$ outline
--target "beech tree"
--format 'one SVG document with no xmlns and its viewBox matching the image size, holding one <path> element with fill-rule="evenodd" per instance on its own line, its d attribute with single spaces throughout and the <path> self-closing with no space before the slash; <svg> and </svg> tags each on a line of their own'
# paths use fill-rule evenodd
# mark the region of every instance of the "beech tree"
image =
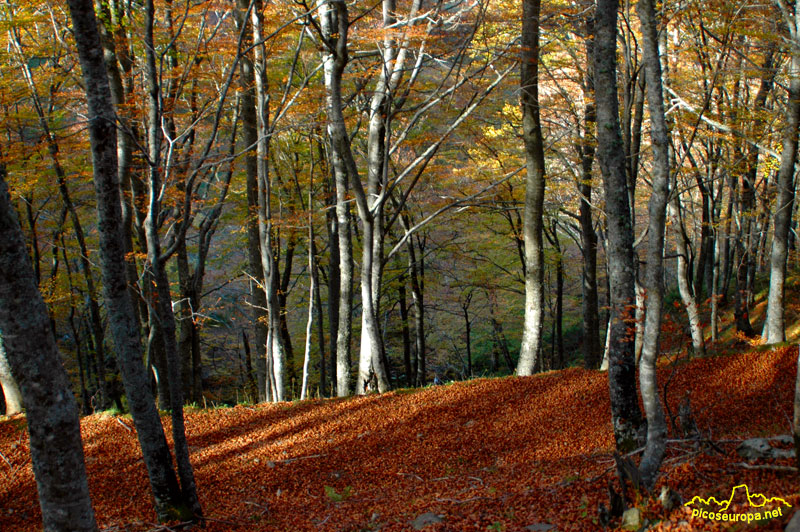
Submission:
<svg viewBox="0 0 800 532">
<path fill-rule="evenodd" d="M 517 375 L 531 375 L 541 354 L 544 307 L 544 267 L 543 212 L 545 189 L 545 160 L 539 108 L 538 87 L 539 83 L 538 68 L 540 48 L 539 43 L 539 26 L 540 4 L 539 0 L 524 0 L 523 5 L 521 76 L 521 101 L 523 116 L 523 137 L 525 148 L 527 172 L 523 225 L 525 276 L 525 313 L 522 342 L 517 371 Z"/>
<path fill-rule="evenodd" d="M 97 531 L 94 514 L 91 504 L 84 460 L 77 406 L 53 336 L 47 310 L 38 288 L 15 210 L 11 202 L 5 173 L 5 163 L 0 153 L 0 336 L 6 352 L 1 353 L 4 365 L 7 356 L 12 373 L 18 382 L 26 409 L 31 455 L 45 530 L 57 532 Z M 13 395 L 6 400 L 15 401 Z"/>
<path fill-rule="evenodd" d="M 136 317 L 128 288 L 123 248 L 121 206 L 117 172 L 116 129 L 110 89 L 93 6 L 91 2 L 83 0 L 70 0 L 69 7 L 84 80 L 89 116 L 89 128 L 100 240 L 101 266 L 105 299 L 109 314 L 109 323 L 116 350 L 125 388 L 149 476 L 157 514 L 161 520 L 202 516 L 193 482 L 182 487 L 178 484 L 169 449 L 141 359 L 141 348 Z"/>
<path fill-rule="evenodd" d="M 635 363 L 632 337 L 635 312 L 633 248 L 633 239 L 627 182 L 625 168 L 625 159 L 619 123 L 616 74 L 617 70 L 616 50 L 618 0 L 598 0 L 596 9 L 594 57 L 595 91 L 597 118 L 597 157 L 604 183 L 606 220 L 608 225 L 608 242 L 606 250 L 609 276 L 610 302 L 608 369 L 613 427 L 617 449 L 624 453 L 633 450 L 638 444 L 642 418 L 636 390 Z"/>
<path fill-rule="evenodd" d="M 798 132 L 800 128 L 800 9 L 797 5 L 791 6 L 781 0 L 776 0 L 790 34 L 789 45 L 790 50 L 789 83 L 785 113 L 786 121 L 784 128 L 781 158 L 777 179 L 778 194 L 774 212 L 774 231 L 770 261 L 770 279 L 766 322 L 764 326 L 764 336 L 767 343 L 777 343 L 785 341 L 785 305 L 784 296 L 789 233 L 793 209 L 795 190 L 795 166 L 797 161 L 798 141 Z"/>
<path fill-rule="evenodd" d="M 0 334 L 0 387 L 4 396 L 5 410 L 5 415 L 10 416 L 22 412 L 22 396 L 18 385 L 12 374 L 5 349 L 5 345 Z"/>
<path fill-rule="evenodd" d="M 666 211 L 669 195 L 670 168 L 669 159 L 669 136 L 664 111 L 662 85 L 662 73 L 655 10 L 652 0 L 640 0 L 637 6 L 643 34 L 643 55 L 647 80 L 647 96 L 650 113 L 653 156 L 652 191 L 649 204 L 647 266 L 645 286 L 647 307 L 646 311 L 641 359 L 639 365 L 639 379 L 643 403 L 647 419 L 647 442 L 640 466 L 642 481 L 649 490 L 653 486 L 666 449 L 666 423 L 658 387 L 656 368 L 659 352 L 664 288 L 663 283 L 663 257 L 666 221 Z"/>
</svg>

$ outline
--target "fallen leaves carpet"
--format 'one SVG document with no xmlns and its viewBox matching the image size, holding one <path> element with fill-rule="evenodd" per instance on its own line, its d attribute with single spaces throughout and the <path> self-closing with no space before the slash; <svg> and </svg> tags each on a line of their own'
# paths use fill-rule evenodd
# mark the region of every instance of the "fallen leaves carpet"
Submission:
<svg viewBox="0 0 800 532">
<path fill-rule="evenodd" d="M 468 382 L 340 400 L 323 400 L 186 412 L 186 429 L 208 531 L 388 531 L 413 530 L 412 520 L 427 512 L 442 519 L 424 530 L 521 530 L 535 524 L 554 524 L 558 530 L 601 530 L 597 520 L 598 503 L 609 504 L 605 486 L 613 474 L 612 441 L 607 375 L 601 372 L 571 369 L 525 378 L 478 379 Z M 694 495 L 722 497 L 736 484 L 748 483 L 752 491 L 785 498 L 794 508 L 760 530 L 779 530 L 799 504 L 797 473 L 743 468 L 735 449 L 740 438 L 789 433 L 797 355 L 797 347 L 701 359 L 658 370 L 661 385 L 668 380 L 668 403 L 673 416 L 688 393 L 696 422 L 705 438 L 710 436 L 722 452 L 677 441 L 670 443 L 661 479 L 688 500 Z M 169 530 L 156 525 L 146 475 L 130 418 L 95 415 L 81 421 L 91 493 L 100 528 L 107 531 Z M 41 524 L 23 416 L 0 421 L 0 530 L 7 532 L 41 530 Z M 728 530 L 729 526 L 691 518 L 689 508 L 680 507 L 667 514 L 655 500 L 638 503 L 661 530 Z"/>
</svg>

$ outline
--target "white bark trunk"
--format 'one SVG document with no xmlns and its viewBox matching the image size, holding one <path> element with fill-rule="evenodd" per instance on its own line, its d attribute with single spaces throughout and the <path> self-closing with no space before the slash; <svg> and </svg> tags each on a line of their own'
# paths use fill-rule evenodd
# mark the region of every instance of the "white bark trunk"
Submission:
<svg viewBox="0 0 800 532">
<path fill-rule="evenodd" d="M 0 332 L 0 386 L 4 395 L 5 405 L 5 415 L 10 416 L 20 413 L 23 409 L 22 396 L 18 385 L 12 374 L 8 363 L 4 344 L 2 339 L 2 335 Z"/>
</svg>

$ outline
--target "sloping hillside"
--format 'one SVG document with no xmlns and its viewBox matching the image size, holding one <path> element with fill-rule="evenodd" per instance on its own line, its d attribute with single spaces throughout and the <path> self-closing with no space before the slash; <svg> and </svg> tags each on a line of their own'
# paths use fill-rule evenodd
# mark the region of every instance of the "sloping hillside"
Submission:
<svg viewBox="0 0 800 532">
<path fill-rule="evenodd" d="M 343 531 L 412 529 L 412 520 L 430 511 L 442 520 L 425 530 L 520 530 L 537 523 L 556 524 L 559 530 L 595 530 L 598 502 L 608 503 L 605 487 L 610 476 L 612 443 L 606 374 L 576 369 L 525 378 L 488 379 L 359 398 L 188 412 L 187 429 L 200 492 L 211 531 L 244 530 L 320 530 Z M 795 474 L 743 468 L 735 449 L 739 439 L 751 435 L 788 433 L 797 347 L 774 351 L 716 357 L 661 367 L 660 382 L 669 380 L 668 393 L 672 413 L 686 393 L 690 396 L 697 423 L 705 437 L 710 436 L 724 454 L 686 442 L 671 443 L 663 480 L 689 500 L 694 495 L 723 497 L 737 484 L 747 483 L 753 491 L 783 497 L 796 507 L 800 505 Z M 146 478 L 130 419 L 98 415 L 84 419 L 82 425 L 92 492 L 100 526 L 109 531 L 159 529 L 154 522 Z M 4 531 L 35 531 L 40 522 L 23 418 L 0 421 L 0 528 Z M 665 515 L 657 501 L 641 504 L 650 519 L 691 520 L 688 507 Z M 708 524 L 693 520 L 693 529 L 711 529 Z M 780 528 L 776 520 L 768 528 Z"/>
</svg>

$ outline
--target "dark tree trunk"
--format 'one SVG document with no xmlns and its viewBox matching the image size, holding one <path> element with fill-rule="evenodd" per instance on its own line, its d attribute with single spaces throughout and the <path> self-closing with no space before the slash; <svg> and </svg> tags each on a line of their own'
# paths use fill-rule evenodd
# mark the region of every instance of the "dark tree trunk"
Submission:
<svg viewBox="0 0 800 532">
<path fill-rule="evenodd" d="M 184 504 L 172 464 L 172 459 L 141 361 L 141 352 L 137 321 L 128 289 L 123 247 L 120 198 L 117 176 L 116 133 L 114 112 L 92 3 L 85 0 L 68 0 L 86 89 L 94 178 L 97 202 L 101 265 L 106 306 L 109 313 L 109 322 L 128 400 L 150 479 L 157 514 L 160 520 L 189 517 L 188 507 Z"/>
<path fill-rule="evenodd" d="M 597 115 L 598 161 L 603 176 L 608 228 L 607 247 L 610 293 L 610 341 L 608 353 L 608 369 L 613 428 L 617 449 L 621 452 L 628 452 L 639 446 L 642 418 L 636 390 L 636 376 L 631 321 L 634 317 L 634 267 L 632 226 L 627 184 L 625 154 L 620 132 L 616 80 L 617 0 L 598 0 L 595 27 L 595 86 Z"/>
<path fill-rule="evenodd" d="M 598 368 L 602 355 L 599 334 L 599 317 L 597 271 L 597 237 L 593 224 L 591 203 L 592 199 L 592 169 L 595 152 L 595 140 L 596 113 L 594 99 L 594 80 L 593 65 L 594 43 L 594 26 L 591 20 L 587 25 L 587 34 L 585 38 L 585 45 L 587 64 L 584 80 L 584 94 L 587 102 L 584 112 L 584 129 L 583 140 L 577 147 L 581 162 L 581 181 L 578 186 L 580 194 L 579 217 L 581 232 L 581 250 L 583 257 L 583 265 L 581 286 L 584 366 L 588 369 Z"/>
<path fill-rule="evenodd" d="M 0 334 L 7 354 L 0 354 L 4 361 L 7 355 L 11 370 L 18 381 L 27 413 L 31 455 L 45 530 L 57 532 L 97 531 L 88 488 L 77 407 L 51 329 L 47 310 L 38 288 L 15 210 L 12 206 L 5 178 L 4 163 L 0 163 L 0 263 Z"/>
<path fill-rule="evenodd" d="M 403 345 L 403 360 L 404 364 L 406 385 L 411 388 L 414 385 L 412 359 L 411 361 L 411 348 L 409 322 L 409 316 L 406 298 L 406 293 L 405 278 L 399 280 L 398 294 L 401 322 L 401 329 Z"/>
<path fill-rule="evenodd" d="M 258 139 L 254 69 L 250 52 L 243 54 L 239 62 L 240 68 L 241 111 L 243 128 L 242 143 L 247 149 L 244 159 L 248 212 L 247 222 L 248 254 L 247 273 L 250 279 L 249 284 L 250 300 L 254 326 L 255 355 L 256 359 L 255 366 L 258 385 L 258 402 L 266 401 L 267 379 L 266 354 L 267 330 L 267 305 L 265 293 L 256 280 L 263 278 L 260 250 L 258 220 L 258 197 L 257 152 L 256 147 Z M 235 15 L 238 31 L 244 34 L 242 46 L 249 46 L 252 40 L 249 33 L 245 28 L 247 21 L 248 0 L 238 0 Z"/>
</svg>

